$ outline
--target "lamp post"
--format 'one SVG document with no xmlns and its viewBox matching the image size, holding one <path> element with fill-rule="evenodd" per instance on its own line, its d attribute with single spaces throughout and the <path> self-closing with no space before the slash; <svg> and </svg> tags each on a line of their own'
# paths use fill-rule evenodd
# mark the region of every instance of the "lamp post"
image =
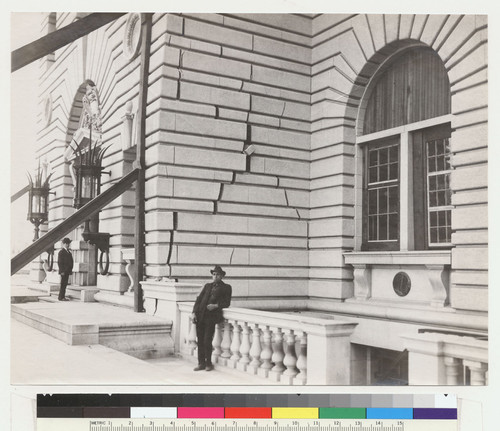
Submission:
<svg viewBox="0 0 500 431">
<path fill-rule="evenodd" d="M 100 194 L 102 166 L 102 160 L 107 148 L 99 147 L 96 144 L 92 147 L 92 128 L 90 128 L 90 136 L 88 149 L 83 151 L 75 140 L 76 147 L 73 151 L 77 157 L 73 166 L 76 182 L 73 206 L 77 209 L 81 208 L 93 199 Z M 84 240 L 90 244 L 95 245 L 100 250 L 99 265 L 99 272 L 103 275 L 107 274 L 109 267 L 109 240 L 110 234 L 99 232 L 99 215 L 97 214 L 90 220 L 86 220 L 82 236 Z"/>
<path fill-rule="evenodd" d="M 39 226 L 48 220 L 48 196 L 50 192 L 49 181 L 51 175 L 47 176 L 44 181 L 42 172 L 39 164 L 37 173 L 33 177 L 28 173 L 27 173 L 29 184 L 29 199 L 27 219 L 35 226 L 35 232 L 33 241 L 39 240 Z"/>
</svg>

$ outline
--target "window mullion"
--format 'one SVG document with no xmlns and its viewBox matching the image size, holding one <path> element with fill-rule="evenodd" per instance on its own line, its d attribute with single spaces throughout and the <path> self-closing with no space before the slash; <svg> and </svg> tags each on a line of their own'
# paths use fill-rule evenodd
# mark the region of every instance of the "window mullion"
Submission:
<svg viewBox="0 0 500 431">
<path fill-rule="evenodd" d="M 411 134 L 405 129 L 400 136 L 400 222 L 400 250 L 405 251 L 414 249 L 413 200 L 413 179 L 411 167 L 413 166 L 412 160 L 411 139 Z"/>
</svg>

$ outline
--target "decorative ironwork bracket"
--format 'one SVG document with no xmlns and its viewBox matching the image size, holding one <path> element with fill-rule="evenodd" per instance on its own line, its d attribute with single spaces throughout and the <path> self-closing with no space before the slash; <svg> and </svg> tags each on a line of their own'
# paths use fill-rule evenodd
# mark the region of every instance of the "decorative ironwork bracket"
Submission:
<svg viewBox="0 0 500 431">
<path fill-rule="evenodd" d="M 45 251 L 47 254 L 47 268 L 50 273 L 53 270 L 54 256 L 55 251 L 54 246 L 55 245 L 50 245 Z"/>
<path fill-rule="evenodd" d="M 99 273 L 102 275 L 107 275 L 109 270 L 109 243 L 110 233 L 95 232 L 91 232 L 85 231 L 82 234 L 83 239 L 90 244 L 94 245 L 98 248 L 100 252 L 99 259 Z"/>
</svg>

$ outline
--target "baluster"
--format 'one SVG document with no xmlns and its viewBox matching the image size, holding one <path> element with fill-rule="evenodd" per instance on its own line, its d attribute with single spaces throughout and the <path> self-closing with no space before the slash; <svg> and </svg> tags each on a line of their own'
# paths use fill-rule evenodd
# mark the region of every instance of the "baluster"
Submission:
<svg viewBox="0 0 500 431">
<path fill-rule="evenodd" d="M 224 323 L 223 340 L 222 338 L 221 346 L 222 352 L 219 358 L 219 360 L 223 365 L 227 365 L 228 360 L 231 356 L 230 345 L 231 347 L 231 327 L 230 323 L 226 320 Z"/>
<path fill-rule="evenodd" d="M 233 335 L 230 349 L 232 353 L 229 363 L 232 368 L 236 368 L 236 364 L 237 364 L 240 358 L 240 353 L 239 353 L 241 342 L 240 333 L 241 335 L 241 330 L 240 326 L 236 320 L 233 324 Z"/>
<path fill-rule="evenodd" d="M 298 373 L 296 366 L 297 359 L 295 349 L 295 336 L 293 330 L 288 329 L 286 333 L 286 349 L 285 356 L 283 362 L 287 369 L 283 373 L 282 378 L 279 380 L 291 384 L 293 379 Z"/>
<path fill-rule="evenodd" d="M 250 362 L 249 352 L 250 350 L 250 330 L 247 322 L 244 322 L 242 328 L 242 335 L 240 350 L 241 357 L 237 365 L 237 369 L 242 371 L 246 371 L 247 366 Z"/>
<path fill-rule="evenodd" d="M 469 361 L 463 360 L 463 364 L 470 369 L 470 385 L 486 385 L 486 372 L 488 368 L 487 364 L 477 361 Z"/>
<path fill-rule="evenodd" d="M 463 365 L 461 360 L 457 358 L 449 357 L 445 357 L 444 362 L 446 370 L 446 385 L 463 385 Z"/>
<path fill-rule="evenodd" d="M 188 337 L 188 341 L 189 351 L 190 355 L 194 355 L 195 350 L 197 349 L 197 345 L 196 341 L 197 337 L 196 332 L 196 326 L 193 321 L 191 317 L 189 317 L 189 323 L 190 327 Z"/>
<path fill-rule="evenodd" d="M 272 367 L 271 359 L 272 357 L 272 353 L 271 332 L 269 326 L 264 326 L 266 327 L 262 330 L 263 334 L 263 347 L 261 352 L 260 359 L 262 363 L 258 372 L 258 374 L 264 377 L 268 377 L 269 371 Z"/>
<path fill-rule="evenodd" d="M 253 374 L 257 374 L 257 371 L 261 363 L 260 361 L 260 357 L 262 349 L 261 345 L 260 336 L 260 330 L 258 324 L 254 324 L 252 331 L 252 343 L 251 348 L 249 353 L 252 358 L 252 360 L 249 365 L 248 370 Z"/>
<path fill-rule="evenodd" d="M 305 385 L 307 381 L 307 334 L 303 331 L 300 340 L 300 346 L 299 355 L 297 359 L 296 367 L 298 368 L 299 372 L 295 378 L 298 383 Z"/>
<path fill-rule="evenodd" d="M 273 351 L 271 360 L 275 364 L 270 371 L 269 376 L 275 381 L 279 381 L 281 376 L 283 372 L 286 368 L 283 364 L 284 355 L 283 346 L 283 334 L 281 328 L 277 328 L 274 334 L 274 342 L 272 345 Z"/>
<path fill-rule="evenodd" d="M 222 351 L 220 346 L 221 344 L 222 339 L 221 328 L 221 324 L 216 324 L 215 327 L 215 331 L 213 339 L 212 344 L 213 349 L 212 356 L 213 363 L 218 363 L 218 359 Z"/>
</svg>

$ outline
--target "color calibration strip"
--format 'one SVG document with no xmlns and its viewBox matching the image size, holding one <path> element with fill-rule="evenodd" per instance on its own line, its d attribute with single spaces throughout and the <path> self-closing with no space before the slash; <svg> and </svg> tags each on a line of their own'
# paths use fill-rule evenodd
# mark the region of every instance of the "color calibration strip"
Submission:
<svg viewBox="0 0 500 431">
<path fill-rule="evenodd" d="M 74 408 L 55 407 L 51 408 L 39 408 L 37 418 L 113 418 L 200 419 L 402 419 L 436 419 L 457 420 L 457 408 L 293 408 L 270 408 L 264 407 L 260 408 L 250 407 L 231 408 L 203 407 L 156 408 L 140 407 L 90 407 Z"/>
<path fill-rule="evenodd" d="M 355 395 L 335 394 L 299 394 L 246 395 L 240 394 L 117 394 L 111 395 L 94 394 L 37 395 L 37 418 L 141 418 L 172 419 L 393 419 L 397 420 L 420 419 L 438 419 L 457 420 L 457 401 L 454 395 L 373 395 L 359 394 Z"/>
<path fill-rule="evenodd" d="M 172 408 L 167 412 L 162 408 L 157 411 L 153 408 L 146 409 L 142 408 L 130 408 L 130 418 L 166 418 L 189 419 L 305 419 L 429 419 L 457 419 L 457 408 L 451 408 L 442 409 L 436 408 L 320 408 L 262 408 L 248 407 L 234 408 L 188 407 Z"/>
</svg>

